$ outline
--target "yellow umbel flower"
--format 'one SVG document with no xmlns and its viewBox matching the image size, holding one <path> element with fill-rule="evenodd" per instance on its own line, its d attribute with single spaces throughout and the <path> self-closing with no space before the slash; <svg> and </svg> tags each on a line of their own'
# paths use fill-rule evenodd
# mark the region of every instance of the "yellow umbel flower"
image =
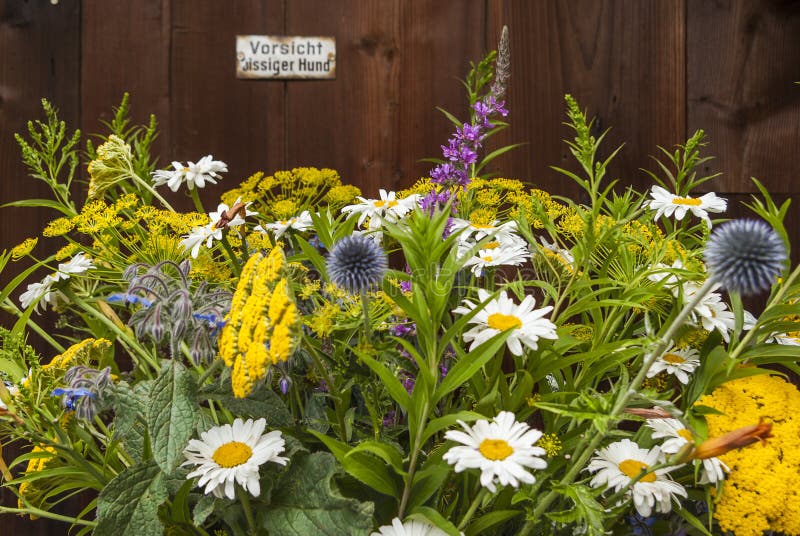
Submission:
<svg viewBox="0 0 800 536">
<path fill-rule="evenodd" d="M 70 257 L 71 257 L 80 250 L 80 245 L 77 243 L 69 243 L 57 251 L 55 258 L 57 261 L 61 261 Z"/>
<path fill-rule="evenodd" d="M 87 364 L 99 354 L 101 354 L 111 347 L 112 343 L 108 340 L 103 338 L 98 339 L 88 338 L 67 348 L 63 353 L 56 356 L 48 363 L 42 366 L 43 372 L 48 370 L 65 372 L 71 367 L 76 365 Z"/>
<path fill-rule="evenodd" d="M 720 455 L 719 459 L 729 466 L 731 470 L 725 483 L 714 514 L 723 530 L 732 532 L 739 536 L 761 536 L 764 531 L 786 534 L 800 534 L 800 441 L 800 416 L 792 409 L 800 407 L 800 390 L 780 377 L 761 374 L 727 382 L 699 400 L 698 404 L 714 408 L 722 413 L 706 415 L 709 437 L 721 436 L 734 430 L 757 423 L 762 420 L 772 423 L 772 439 Z"/>
<path fill-rule="evenodd" d="M 219 344 L 220 354 L 226 365 L 232 368 L 232 388 L 235 396 L 241 398 L 250 394 L 258 381 L 262 380 L 266 375 L 269 365 L 288 360 L 294 345 L 293 337 L 298 318 L 296 306 L 290 293 L 288 281 L 280 276 L 285 268 L 285 258 L 281 246 L 276 246 L 269 254 L 259 253 L 252 256 L 245 265 L 232 300 L 231 310 L 227 318 L 227 322 L 220 335 Z"/>
<path fill-rule="evenodd" d="M 73 229 L 74 225 L 72 221 L 65 217 L 60 217 L 48 223 L 42 233 L 44 237 L 55 237 L 64 235 Z"/>
<path fill-rule="evenodd" d="M 112 134 L 97 150 L 97 158 L 89 163 L 88 168 L 90 179 L 88 195 L 88 199 L 98 199 L 110 187 L 116 183 L 129 178 L 132 173 L 132 154 L 130 145 L 117 136 Z"/>
<path fill-rule="evenodd" d="M 27 255 L 31 253 L 38 241 L 38 238 L 27 238 L 26 240 L 14 247 L 11 251 L 12 260 L 16 261 Z"/>
</svg>

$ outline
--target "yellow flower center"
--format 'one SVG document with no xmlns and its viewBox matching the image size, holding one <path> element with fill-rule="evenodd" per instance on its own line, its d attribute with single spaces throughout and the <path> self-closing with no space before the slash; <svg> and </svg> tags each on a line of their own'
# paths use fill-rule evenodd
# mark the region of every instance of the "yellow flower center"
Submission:
<svg viewBox="0 0 800 536">
<path fill-rule="evenodd" d="M 690 198 L 685 198 L 677 197 L 672 200 L 672 204 L 680 205 L 695 206 L 699 206 L 703 203 L 700 199 Z"/>
<path fill-rule="evenodd" d="M 374 206 L 377 208 L 381 208 L 385 206 L 387 208 L 391 208 L 398 205 L 398 201 L 394 200 L 377 200 L 379 201 L 375 201 Z"/>
<path fill-rule="evenodd" d="M 479 450 L 485 458 L 495 461 L 503 460 L 512 454 L 513 454 L 514 450 L 505 440 L 499 439 L 484 439 L 479 446 Z"/>
<path fill-rule="evenodd" d="M 500 243 L 497 241 L 493 241 L 488 243 L 484 246 L 484 249 L 494 249 L 500 247 Z"/>
<path fill-rule="evenodd" d="M 486 255 L 488 256 L 483 256 L 482 259 L 483 260 L 486 262 L 492 262 L 494 257 Z"/>
<path fill-rule="evenodd" d="M 522 327 L 522 323 L 520 319 L 513 315 L 507 315 L 500 313 L 494 313 L 488 316 L 487 323 L 489 327 L 501 331 L 505 331 L 511 329 L 518 329 Z"/>
<path fill-rule="evenodd" d="M 222 445 L 216 449 L 212 457 L 215 462 L 220 466 L 226 468 L 230 468 L 238 466 L 249 460 L 252 455 L 252 449 L 247 444 L 236 441 L 232 441 Z"/>
<path fill-rule="evenodd" d="M 637 460 L 627 459 L 618 464 L 620 471 L 630 478 L 632 479 L 638 476 L 642 471 L 648 469 L 648 465 Z M 648 473 L 638 481 L 643 482 L 653 482 L 657 479 L 655 473 Z"/>
<path fill-rule="evenodd" d="M 671 364 L 680 364 L 685 362 L 686 360 L 680 356 L 676 354 L 672 353 L 668 353 L 662 357 L 663 360 Z"/>
<path fill-rule="evenodd" d="M 681 429 L 676 432 L 676 434 L 685 439 L 689 442 L 693 442 L 694 440 L 692 433 L 687 429 Z"/>
<path fill-rule="evenodd" d="M 190 168 L 189 167 L 185 167 L 180 170 L 182 172 L 189 172 L 190 170 Z"/>
<path fill-rule="evenodd" d="M 495 228 L 491 225 L 487 224 L 476 223 L 473 223 L 472 222 L 471 227 L 475 229 L 491 229 Z"/>
</svg>

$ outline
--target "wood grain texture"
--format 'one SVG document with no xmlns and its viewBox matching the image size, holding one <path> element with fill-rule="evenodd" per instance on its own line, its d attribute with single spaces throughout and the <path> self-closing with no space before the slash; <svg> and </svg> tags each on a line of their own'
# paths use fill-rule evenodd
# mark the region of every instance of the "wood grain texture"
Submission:
<svg viewBox="0 0 800 536">
<path fill-rule="evenodd" d="M 346 0 L 335 2 L 291 2 L 287 4 L 287 34 L 335 36 L 337 48 L 337 71 L 335 81 L 288 81 L 286 129 L 288 167 L 303 166 L 329 167 L 339 171 L 344 182 L 352 183 L 369 192 L 377 191 L 378 185 L 391 185 L 396 172 L 395 128 L 399 97 L 399 68 L 396 26 L 399 0 L 383 0 L 368 2 Z"/>
<path fill-rule="evenodd" d="M 793 83 L 800 79 L 800 2 L 764 0 L 713 1 L 689 0 L 687 26 L 687 105 L 688 125 L 690 130 L 702 128 L 707 131 L 710 142 L 709 152 L 718 158 L 709 164 L 709 169 L 725 174 L 709 184 L 708 188 L 731 192 L 757 191 L 749 179 L 754 175 L 772 192 L 799 193 L 797 156 L 800 145 L 800 86 Z"/>
<path fill-rule="evenodd" d="M 509 26 L 511 41 L 511 76 L 508 99 L 511 127 L 501 142 L 527 142 L 528 146 L 514 152 L 504 174 L 527 179 L 558 194 L 575 194 L 574 186 L 547 167 L 553 165 L 577 169 L 562 139 L 575 137 L 564 125 L 564 93 L 571 93 L 590 116 L 596 116 L 595 129 L 598 133 L 612 126 L 605 143 L 605 155 L 624 142 L 625 147 L 610 169 L 610 176 L 632 186 L 647 187 L 651 181 L 637 169 L 647 163 L 649 155 L 657 153 L 656 145 L 669 147 L 684 140 L 685 130 L 684 0 L 645 2 L 598 0 L 530 2 L 522 0 L 498 0 L 490 2 L 488 26 L 495 32 L 505 24 Z"/>
<path fill-rule="evenodd" d="M 45 184 L 27 176 L 27 170 L 20 160 L 20 151 L 13 134 L 26 132 L 25 123 L 31 119 L 44 119 L 40 99 L 46 98 L 59 108 L 61 117 L 74 129 L 78 124 L 80 113 L 79 91 L 80 39 L 80 0 L 62 0 L 56 7 L 47 2 L 30 2 L 19 0 L 0 1 L 0 135 L 0 203 L 26 198 L 49 197 L 51 191 Z M 49 210 L 25 208 L 5 208 L 0 211 L 0 248 L 10 248 L 26 238 L 39 235 L 42 227 L 57 214 Z M 5 514 L 0 521 L 0 533 L 39 536 L 64 534 L 64 524 L 42 520 L 32 522 L 26 518 Z M 38 257 L 45 258 L 57 247 L 54 241 L 40 240 L 35 252 Z M 0 284 L 6 284 L 27 263 L 20 261 L 0 275 Z M 2 455 L 8 464 L 21 453 L 20 444 L 3 446 Z M 8 489 L 0 487 L 0 504 L 17 507 L 16 496 Z M 5 312 L 0 317 L 0 325 L 10 327 L 14 321 Z M 34 335 L 28 339 L 41 349 L 47 348 Z M 79 510 L 83 507 L 72 500 L 64 507 Z M 11 294 L 14 300 L 19 296 L 24 287 Z M 51 316 L 41 324 L 48 325 L 55 319 Z M 35 275 L 42 278 L 47 273 L 42 270 Z M 15 472 L 24 469 L 24 465 L 14 468 Z"/>
<path fill-rule="evenodd" d="M 82 40 L 81 55 L 81 126 L 86 134 L 108 133 L 100 121 L 110 121 L 113 116 L 112 108 L 119 104 L 125 91 L 131 94 L 131 115 L 135 124 L 146 124 L 151 114 L 155 114 L 159 122 L 160 135 L 153 144 L 154 155 L 160 156 L 159 163 L 166 165 L 170 159 L 167 153 L 171 136 L 169 121 L 171 98 L 169 83 L 170 71 L 169 49 L 170 45 L 170 0 L 138 0 L 134 2 L 124 2 L 100 0 L 83 0 L 80 36 Z"/>
<path fill-rule="evenodd" d="M 439 106 L 465 121 L 469 116 L 468 104 L 461 81 L 467 75 L 471 61 L 477 62 L 488 49 L 484 42 L 486 19 L 484 12 L 477 2 L 416 2 L 401 2 L 397 28 L 398 34 L 400 71 L 398 80 L 399 88 L 399 103 L 395 133 L 397 164 L 395 176 L 399 181 L 391 187 L 409 186 L 419 178 L 428 175 L 434 165 L 418 160 L 428 157 L 442 158 L 441 145 L 446 145 L 454 127 L 447 118 L 435 109 Z"/>
<path fill-rule="evenodd" d="M 260 1 L 236 0 L 221 2 L 198 2 L 191 0 L 171 0 L 172 7 L 171 70 L 170 86 L 171 104 L 169 112 L 171 133 L 169 159 L 195 161 L 209 153 L 228 164 L 229 172 L 224 176 L 224 186 L 202 190 L 202 197 L 207 208 L 215 206 L 221 192 L 236 185 L 257 170 L 271 171 L 284 168 L 285 140 L 284 92 L 286 83 L 282 81 L 236 79 L 235 35 L 240 34 L 284 34 L 284 6 L 281 0 Z"/>
</svg>

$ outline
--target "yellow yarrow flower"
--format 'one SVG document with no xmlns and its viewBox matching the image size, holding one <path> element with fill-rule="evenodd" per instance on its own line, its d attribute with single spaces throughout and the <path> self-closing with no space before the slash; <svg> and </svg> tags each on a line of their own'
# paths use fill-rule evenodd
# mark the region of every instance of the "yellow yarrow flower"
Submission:
<svg viewBox="0 0 800 536">
<path fill-rule="evenodd" d="M 252 256 L 245 265 L 232 300 L 231 310 L 227 318 L 227 322 L 220 335 L 219 344 L 220 354 L 226 365 L 232 368 L 232 387 L 235 397 L 245 398 L 265 376 L 269 365 L 288 360 L 294 345 L 294 334 L 298 316 L 296 306 L 290 294 L 288 281 L 281 276 L 286 264 L 282 248 L 278 245 L 269 254 L 259 253 Z"/>
<path fill-rule="evenodd" d="M 800 392 L 795 386 L 779 377 L 763 374 L 729 381 L 697 401 L 699 405 L 711 407 L 722 413 L 706 415 L 709 437 L 716 437 L 763 420 L 772 423 L 772 439 L 720 455 L 719 459 L 732 468 L 726 480 L 714 514 L 723 530 L 732 532 L 739 536 L 761 536 L 764 531 L 788 534 L 800 534 L 800 502 L 797 497 L 800 486 L 800 415 L 790 409 L 800 407 Z"/>
</svg>

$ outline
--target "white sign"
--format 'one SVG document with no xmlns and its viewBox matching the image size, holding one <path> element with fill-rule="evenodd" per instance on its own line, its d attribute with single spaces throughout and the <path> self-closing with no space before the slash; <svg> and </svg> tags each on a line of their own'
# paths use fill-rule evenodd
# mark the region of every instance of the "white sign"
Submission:
<svg viewBox="0 0 800 536">
<path fill-rule="evenodd" d="M 334 37 L 278 36 L 254 35 L 237 35 L 236 45 L 237 63 L 237 78 L 280 79 L 334 79 L 336 68 L 336 46 Z"/>
</svg>

